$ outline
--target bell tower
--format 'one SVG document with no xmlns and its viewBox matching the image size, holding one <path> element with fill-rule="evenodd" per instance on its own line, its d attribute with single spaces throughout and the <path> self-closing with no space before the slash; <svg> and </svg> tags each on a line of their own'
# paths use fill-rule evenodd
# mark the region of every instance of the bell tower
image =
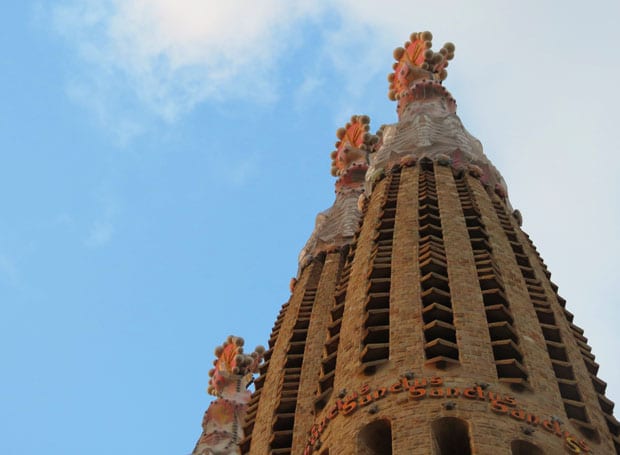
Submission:
<svg viewBox="0 0 620 455">
<path fill-rule="evenodd" d="M 315 229 L 300 255 L 298 275 L 291 282 L 291 298 L 280 309 L 265 351 L 237 359 L 246 375 L 257 370 L 253 393 L 235 412 L 241 422 L 229 452 L 219 451 L 199 444 L 193 454 L 239 453 L 258 455 L 310 454 L 429 455 L 620 454 L 620 423 L 613 417 L 613 403 L 605 397 L 606 383 L 597 376 L 598 365 L 582 329 L 578 327 L 529 236 L 521 228 L 521 214 L 511 206 L 505 181 L 483 152 L 482 145 L 465 128 L 456 113 L 456 102 L 443 84 L 456 47 L 449 42 L 435 53 L 430 32 L 413 33 L 403 47 L 395 49 L 393 71 L 389 76 L 389 98 L 397 102 L 398 121 L 371 134 L 369 117 L 356 114 L 337 134 L 336 150 L 332 154 L 332 174 L 337 176 L 335 204 L 317 216 Z"/>
</svg>

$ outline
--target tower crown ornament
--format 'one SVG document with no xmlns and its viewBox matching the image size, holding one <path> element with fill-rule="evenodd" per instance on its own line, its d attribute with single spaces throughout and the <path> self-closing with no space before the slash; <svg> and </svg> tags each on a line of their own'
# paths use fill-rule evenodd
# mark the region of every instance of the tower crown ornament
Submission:
<svg viewBox="0 0 620 455">
<path fill-rule="evenodd" d="M 227 389 L 236 390 L 238 380 L 243 385 L 243 391 L 252 380 L 253 374 L 257 372 L 264 352 L 264 348 L 259 346 L 249 355 L 244 354 L 243 349 L 244 341 L 242 338 L 231 335 L 222 345 L 217 347 L 215 353 L 214 368 L 209 371 L 210 380 L 209 381 L 208 394 L 220 397 L 227 392 Z"/>
<path fill-rule="evenodd" d="M 308 241 L 301 251 L 299 257 L 299 268 L 298 275 L 311 261 L 322 253 L 338 250 L 351 242 L 360 222 L 362 214 L 358 207 L 358 201 L 364 190 L 365 179 L 369 164 L 368 155 L 376 146 L 378 142 L 378 136 L 369 133 L 370 118 L 365 115 L 353 115 L 344 127 L 339 128 L 336 133 L 338 140 L 335 145 L 336 149 L 331 154 L 331 174 L 339 179 L 335 183 L 336 200 L 331 207 L 317 215 L 314 229 Z"/>
<path fill-rule="evenodd" d="M 215 353 L 214 368 L 209 371 L 210 378 L 209 382 L 208 393 L 218 398 L 210 404 L 203 418 L 203 431 L 192 454 L 197 455 L 211 455 L 216 454 L 237 455 L 241 453 L 238 446 L 239 442 L 244 436 L 242 427 L 251 396 L 251 392 L 247 388 L 253 380 L 253 376 L 262 362 L 265 349 L 259 345 L 250 355 L 244 354 L 243 349 L 244 342 L 242 338 L 231 335 L 222 345 L 216 348 Z"/>
<path fill-rule="evenodd" d="M 338 129 L 336 133 L 338 140 L 335 145 L 336 149 L 331 154 L 331 175 L 339 177 L 336 183 L 336 192 L 349 188 L 357 187 L 363 183 L 364 177 L 368 167 L 368 153 L 373 150 L 378 141 L 378 137 L 376 135 L 369 133 L 370 123 L 370 118 L 365 115 L 353 115 L 350 120 L 345 126 Z"/>
<path fill-rule="evenodd" d="M 335 145 L 336 149 L 331 154 L 332 161 L 331 172 L 333 176 L 341 176 L 345 175 L 351 166 L 361 166 L 367 164 L 366 153 L 371 150 L 372 146 L 377 143 L 377 137 L 369 132 L 370 117 L 364 115 L 353 115 L 350 120 L 345 126 L 338 129 L 336 133 L 338 140 Z"/>
<path fill-rule="evenodd" d="M 399 47 L 394 50 L 394 57 L 396 61 L 393 66 L 394 72 L 388 75 L 389 87 L 388 97 L 392 100 L 397 100 L 409 91 L 411 85 L 420 80 L 428 80 L 440 82 L 446 79 L 448 62 L 454 57 L 455 47 L 453 43 L 448 42 L 437 52 L 432 51 L 432 33 L 428 31 L 415 32 L 410 35 L 410 41 L 405 42 L 403 47 Z"/>
<path fill-rule="evenodd" d="M 217 397 L 205 414 L 202 434 L 192 455 L 335 454 L 400 454 L 425 453 L 473 455 L 486 446 L 487 453 L 620 455 L 620 423 L 613 415 L 613 403 L 604 395 L 606 383 L 597 377 L 598 366 L 581 328 L 576 325 L 533 242 L 521 228 L 521 215 L 511 207 L 503 177 L 484 153 L 481 142 L 469 133 L 456 113 L 456 101 L 442 84 L 455 48 L 448 42 L 437 52 L 432 51 L 431 32 L 414 33 L 395 53 L 394 73 L 389 76 L 391 99 L 397 100 L 398 121 L 380 127 L 375 136 L 369 133 L 369 117 L 355 114 L 336 134 L 338 139 L 331 155 L 331 172 L 337 178 L 334 204 L 317 215 L 314 230 L 299 255 L 298 270 L 292 282 L 290 299 L 283 304 L 269 337 L 269 352 L 242 353 L 243 340 L 232 336 L 216 350 L 215 368 L 211 370 L 210 392 Z M 247 388 L 259 368 L 251 398 Z"/>
</svg>

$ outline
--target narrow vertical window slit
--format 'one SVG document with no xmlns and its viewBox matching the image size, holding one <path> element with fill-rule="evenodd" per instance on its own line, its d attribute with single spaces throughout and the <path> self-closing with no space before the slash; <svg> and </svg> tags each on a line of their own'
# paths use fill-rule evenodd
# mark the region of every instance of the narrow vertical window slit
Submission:
<svg viewBox="0 0 620 455">
<path fill-rule="evenodd" d="M 332 393 L 333 389 L 337 355 L 340 339 L 340 331 L 344 310 L 345 300 L 349 282 L 352 264 L 354 259 L 357 241 L 358 231 L 355 236 L 354 240 L 350 246 L 342 251 L 340 272 L 330 312 L 330 322 L 327 328 L 326 339 L 323 350 L 320 367 L 320 371 L 315 401 L 315 408 L 318 410 L 324 407 Z"/>
<path fill-rule="evenodd" d="M 364 374 L 373 374 L 378 367 L 389 360 L 389 326 L 390 322 L 389 305 L 389 299 L 391 284 L 392 254 L 397 202 L 401 173 L 400 168 L 395 168 L 386 177 L 386 187 L 381 204 L 381 212 L 375 231 L 370 270 L 368 275 L 367 296 L 364 308 L 365 315 L 363 324 L 363 328 L 360 360 Z"/>
<path fill-rule="evenodd" d="M 418 260 L 420 276 L 423 327 L 424 335 L 426 364 L 442 368 L 459 362 L 459 352 L 457 344 L 448 274 L 446 254 L 444 246 L 443 233 L 438 201 L 433 164 L 428 160 L 423 160 L 421 164 L 418 183 L 418 219 L 419 239 Z"/>
<path fill-rule="evenodd" d="M 309 322 L 311 318 L 321 273 L 324 263 L 325 255 L 314 261 L 311 265 L 310 275 L 299 308 L 286 353 L 282 382 L 279 390 L 273 418 L 271 438 L 269 442 L 271 450 L 281 454 L 290 453 L 292 446 L 295 415 L 304 350 L 308 332 Z"/>
<path fill-rule="evenodd" d="M 582 432 L 587 438 L 594 439 L 598 437 L 596 428 L 591 424 L 590 419 L 572 368 L 571 368 L 566 349 L 563 343 L 561 332 L 540 279 L 537 277 L 528 255 L 516 236 L 516 231 L 510 218 L 502 202 L 496 197 L 492 197 L 493 208 L 507 237 L 513 236 L 516 240 L 509 240 L 518 265 L 525 282 L 531 303 L 535 310 L 545 342 L 548 354 L 553 366 L 559 391 L 562 398 L 566 415 Z"/>
<path fill-rule="evenodd" d="M 523 364 L 523 355 L 519 347 L 519 339 L 506 295 L 502 277 L 498 267 L 491 247 L 488 241 L 488 235 L 474 194 L 468 183 L 465 175 L 454 178 L 461 207 L 464 214 L 469 238 L 474 257 L 478 280 L 484 303 L 488 329 L 498 380 L 509 384 L 522 386 L 527 383 L 528 374 Z"/>
</svg>

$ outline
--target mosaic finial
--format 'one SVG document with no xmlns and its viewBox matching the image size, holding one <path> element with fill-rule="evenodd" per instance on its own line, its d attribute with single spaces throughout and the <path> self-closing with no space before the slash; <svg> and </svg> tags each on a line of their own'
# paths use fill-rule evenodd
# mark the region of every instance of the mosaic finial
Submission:
<svg viewBox="0 0 620 455">
<path fill-rule="evenodd" d="M 370 118 L 365 115 L 354 115 L 348 123 L 344 127 L 337 130 L 336 135 L 339 139 L 335 145 L 336 149 L 331 153 L 332 163 L 331 172 L 333 176 L 341 176 L 347 173 L 350 167 L 355 165 L 362 166 L 367 166 L 367 161 L 366 154 L 378 140 L 376 136 L 369 133 L 370 125 Z"/>
<path fill-rule="evenodd" d="M 412 33 L 409 41 L 405 42 L 403 47 L 395 48 L 394 57 L 396 61 L 393 66 L 394 72 L 387 75 L 390 83 L 388 97 L 392 100 L 397 100 L 403 92 L 407 91 L 412 83 L 417 80 L 426 80 L 443 81 L 447 76 L 448 61 L 454 57 L 455 45 L 447 42 L 437 53 L 432 50 L 432 35 L 429 31 Z"/>
<path fill-rule="evenodd" d="M 365 178 L 369 163 L 368 155 L 378 143 L 378 138 L 369 132 L 370 118 L 364 115 L 354 115 L 344 127 L 338 129 L 336 133 L 338 140 L 335 145 L 336 149 L 331 154 L 331 173 L 338 178 L 335 185 L 336 200 L 331 207 L 317 215 L 315 227 L 309 239 L 299 255 L 299 274 L 312 260 L 322 254 L 333 252 L 351 243 L 360 221 L 362 214 L 358 207 L 358 200 L 364 190 Z"/>
<path fill-rule="evenodd" d="M 203 431 L 192 455 L 227 454 L 239 454 L 238 442 L 244 437 L 242 427 L 251 393 L 247 388 L 253 380 L 253 374 L 257 372 L 265 351 L 263 347 L 259 346 L 249 355 L 243 353 L 244 339 L 230 335 L 223 344 L 215 349 L 215 355 L 214 368 L 209 371 L 210 378 L 208 392 L 218 398 L 210 404 L 203 418 Z"/>
<path fill-rule="evenodd" d="M 215 349 L 215 355 L 214 368 L 209 371 L 210 380 L 209 383 L 208 393 L 215 396 L 221 396 L 224 392 L 227 385 L 238 380 L 242 382 L 244 389 L 251 380 L 253 373 L 256 373 L 264 352 L 264 348 L 258 346 L 253 353 L 247 356 L 243 352 L 244 339 L 237 337 L 231 335 L 223 344 Z"/>
</svg>

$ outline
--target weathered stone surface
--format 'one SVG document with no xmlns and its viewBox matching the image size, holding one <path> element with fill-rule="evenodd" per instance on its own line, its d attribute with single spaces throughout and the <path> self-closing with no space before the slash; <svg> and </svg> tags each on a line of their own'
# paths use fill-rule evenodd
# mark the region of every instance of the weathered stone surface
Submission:
<svg viewBox="0 0 620 455">
<path fill-rule="evenodd" d="M 370 155 L 370 164 L 366 178 L 366 195 L 370 194 L 373 183 L 386 169 L 408 157 L 413 157 L 419 160 L 425 157 L 435 161 L 443 156 L 448 158 L 452 167 L 466 169 L 473 164 L 481 169 L 481 181 L 493 187 L 497 184 L 506 185 L 500 174 L 484 154 L 481 143 L 467 131 L 447 100 L 447 96 L 440 91 L 420 100 L 408 104 L 398 123 L 383 127 L 379 149 Z M 418 85 L 437 85 L 430 82 L 425 82 Z"/>
<path fill-rule="evenodd" d="M 334 206 L 318 215 L 314 232 L 300 255 L 300 269 L 285 311 L 274 327 L 268 368 L 262 379 L 255 424 L 243 454 L 369 454 L 418 455 L 458 453 L 481 455 L 540 454 L 620 454 L 620 425 L 612 415 L 613 404 L 604 397 L 604 382 L 596 377 L 597 366 L 581 330 L 574 325 L 542 259 L 520 225 L 520 216 L 509 207 L 504 180 L 484 154 L 480 142 L 466 131 L 456 113 L 456 103 L 440 83 L 454 46 L 447 45 L 438 53 L 428 52 L 431 36 L 427 32 L 416 35 L 394 54 L 398 62 L 391 78 L 391 96 L 399 102 L 399 123 L 382 128 L 379 143 L 370 147 L 370 166 L 366 173 L 363 150 L 340 142 L 332 156 L 334 173 L 340 177 Z M 444 440 L 454 441 L 461 428 L 459 446 L 443 452 Z M 360 127 L 349 136 L 360 140 Z M 359 209 L 358 200 L 362 194 L 367 198 Z M 338 138 L 349 137 L 344 130 Z"/>
<path fill-rule="evenodd" d="M 358 228 L 362 215 L 358 207 L 358 200 L 363 191 L 360 187 L 359 189 L 351 189 L 337 193 L 336 199 L 333 206 L 317 215 L 314 230 L 299 256 L 299 267 L 302 269 L 309 264 L 312 258 L 323 252 L 334 250 L 349 244 Z"/>
</svg>

